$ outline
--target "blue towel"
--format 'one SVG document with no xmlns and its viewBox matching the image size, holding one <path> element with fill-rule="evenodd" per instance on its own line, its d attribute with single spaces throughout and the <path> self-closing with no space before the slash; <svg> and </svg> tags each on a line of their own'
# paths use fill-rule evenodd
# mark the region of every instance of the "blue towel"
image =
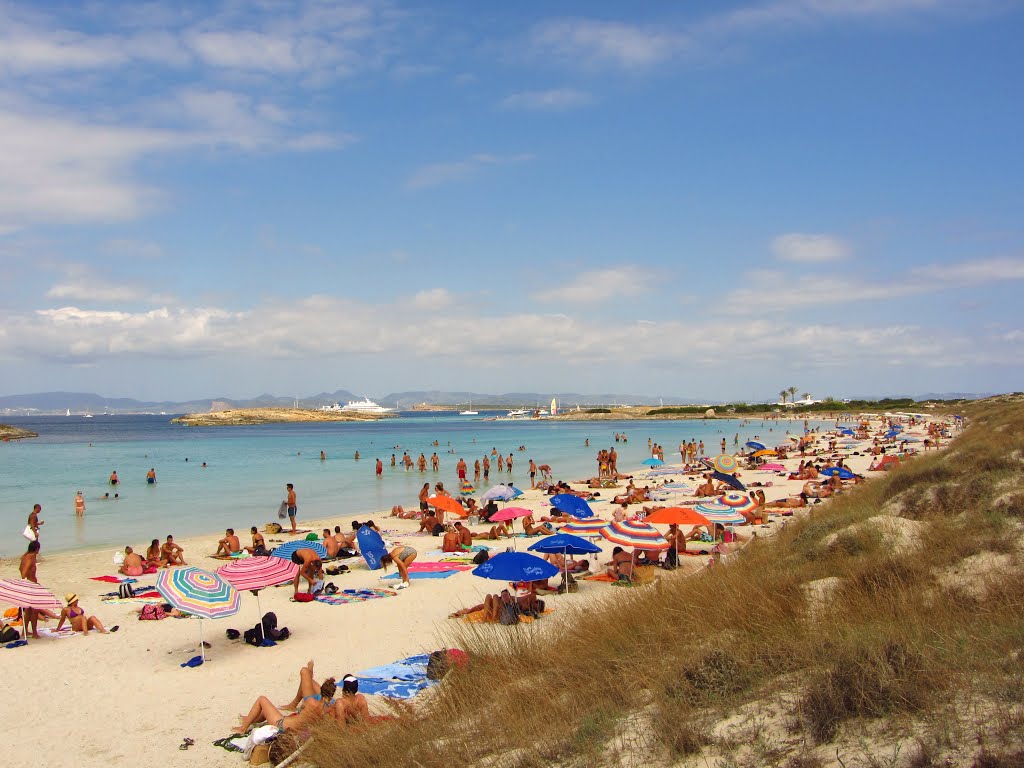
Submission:
<svg viewBox="0 0 1024 768">
<path fill-rule="evenodd" d="M 365 670 L 356 674 L 359 681 L 360 693 L 382 695 L 397 699 L 409 699 L 437 682 L 426 678 L 426 668 L 430 657 L 426 654 L 418 654 L 391 664 L 384 665 Z"/>
</svg>

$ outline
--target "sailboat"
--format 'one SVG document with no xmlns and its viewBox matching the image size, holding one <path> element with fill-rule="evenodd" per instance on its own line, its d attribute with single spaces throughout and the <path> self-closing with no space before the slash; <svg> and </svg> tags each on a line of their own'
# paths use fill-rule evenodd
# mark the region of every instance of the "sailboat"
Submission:
<svg viewBox="0 0 1024 768">
<path fill-rule="evenodd" d="M 470 398 L 469 403 L 467 410 L 463 410 L 459 412 L 459 415 L 478 415 L 478 412 L 472 409 L 472 402 Z"/>
<path fill-rule="evenodd" d="M 557 403 L 556 398 L 552 398 L 550 409 L 550 415 L 553 416 L 557 415 Z"/>
</svg>

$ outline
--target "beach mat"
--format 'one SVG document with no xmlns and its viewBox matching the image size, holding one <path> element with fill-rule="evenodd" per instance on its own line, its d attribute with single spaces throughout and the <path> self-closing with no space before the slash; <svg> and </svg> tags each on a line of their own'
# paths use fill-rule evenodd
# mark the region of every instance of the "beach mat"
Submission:
<svg viewBox="0 0 1024 768">
<path fill-rule="evenodd" d="M 472 565 L 455 562 L 413 562 L 408 568 L 409 573 L 426 572 L 449 571 L 472 570 Z"/>
<path fill-rule="evenodd" d="M 319 594 L 315 597 L 315 601 L 332 605 L 342 605 L 350 603 L 362 602 L 374 599 L 397 595 L 396 591 L 385 589 L 362 589 L 358 590 L 344 590 L 332 595 Z"/>
<path fill-rule="evenodd" d="M 454 575 L 459 572 L 453 569 L 448 571 L 440 571 L 410 572 L 408 575 L 410 580 L 429 579 L 443 579 Z M 381 577 L 381 580 L 399 580 L 401 575 L 396 573 Z"/>
<path fill-rule="evenodd" d="M 607 574 L 598 574 L 586 577 L 585 578 L 586 580 L 591 581 L 597 581 L 611 583 L 618 581 L 618 579 Z"/>
<path fill-rule="evenodd" d="M 393 663 L 372 668 L 355 673 L 359 683 L 359 691 L 364 694 L 385 696 L 395 699 L 410 699 L 426 688 L 437 683 L 427 678 L 426 671 L 429 658 L 428 654 L 418 654 Z"/>
<path fill-rule="evenodd" d="M 493 621 L 489 622 L 484 619 L 484 610 L 481 610 L 461 616 L 460 619 L 469 623 L 484 623 L 501 624 Z M 535 620 L 532 616 L 520 614 L 519 619 L 519 623 L 531 623 Z M 547 608 L 541 615 L 547 615 L 553 612 L 554 608 Z"/>
</svg>

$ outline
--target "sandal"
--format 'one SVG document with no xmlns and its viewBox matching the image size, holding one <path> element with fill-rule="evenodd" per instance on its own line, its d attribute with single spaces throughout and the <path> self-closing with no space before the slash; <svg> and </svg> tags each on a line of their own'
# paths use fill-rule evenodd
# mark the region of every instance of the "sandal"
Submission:
<svg viewBox="0 0 1024 768">
<path fill-rule="evenodd" d="M 195 744 L 194 740 L 188 737 L 185 737 L 181 745 L 179 745 L 179 749 L 183 751 L 187 750 L 191 746 Z"/>
</svg>

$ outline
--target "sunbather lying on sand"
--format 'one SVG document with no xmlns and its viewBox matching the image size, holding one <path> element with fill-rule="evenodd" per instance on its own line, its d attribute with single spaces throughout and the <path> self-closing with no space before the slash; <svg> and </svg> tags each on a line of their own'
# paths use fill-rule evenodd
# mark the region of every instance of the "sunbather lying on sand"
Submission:
<svg viewBox="0 0 1024 768">
<path fill-rule="evenodd" d="M 791 497 L 769 502 L 765 505 L 768 508 L 799 508 L 807 506 L 807 494 L 803 493 L 795 497 Z"/>
<path fill-rule="evenodd" d="M 484 610 L 484 621 L 491 622 L 495 622 L 499 621 L 502 611 L 505 607 L 514 603 L 511 593 L 507 589 L 498 594 L 490 594 L 485 596 L 484 602 L 455 612 L 450 614 L 448 618 L 457 618 Z"/>
<path fill-rule="evenodd" d="M 246 716 L 240 716 L 241 723 L 232 730 L 243 735 L 256 722 L 264 721 L 275 726 L 281 731 L 294 731 L 303 729 L 322 716 L 333 704 L 332 700 L 336 687 L 335 680 L 331 678 L 316 686 L 312 678 L 312 662 L 300 670 L 300 695 L 302 699 L 297 712 L 293 714 L 285 714 L 270 701 L 268 697 L 260 695 Z"/>
<path fill-rule="evenodd" d="M 554 528 L 550 522 L 545 522 L 538 524 L 531 515 L 522 518 L 522 523 L 524 531 L 527 535 L 546 535 L 554 532 Z"/>
</svg>

